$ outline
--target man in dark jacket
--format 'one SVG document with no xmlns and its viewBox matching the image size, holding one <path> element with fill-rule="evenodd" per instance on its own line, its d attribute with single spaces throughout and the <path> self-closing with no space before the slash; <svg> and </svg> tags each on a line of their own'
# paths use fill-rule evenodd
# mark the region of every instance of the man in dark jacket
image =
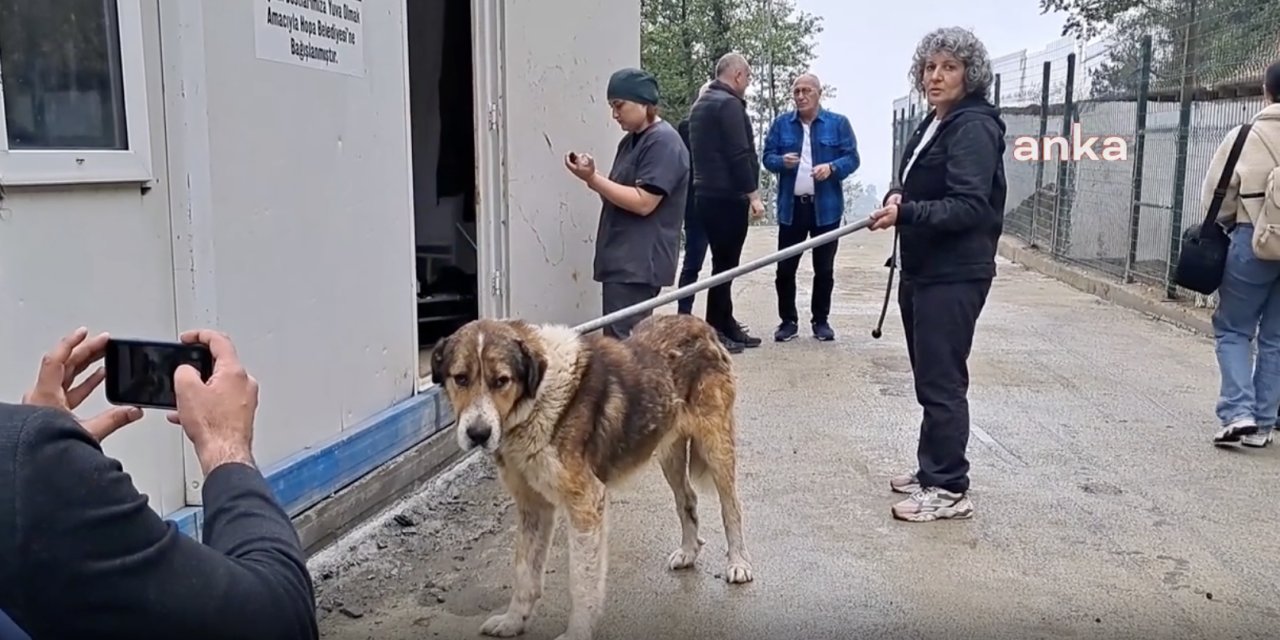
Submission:
<svg viewBox="0 0 1280 640">
<path fill-rule="evenodd" d="M 978 319 L 996 274 L 995 255 L 1002 230 L 1007 187 L 1003 164 L 1005 127 L 999 112 L 986 97 L 992 83 L 991 65 L 982 44 L 969 30 L 947 27 L 924 36 L 912 71 L 932 108 L 906 145 L 896 179 L 880 210 L 873 213 L 872 229 L 896 228 L 902 275 L 898 297 L 917 398 L 923 410 L 916 471 L 890 479 L 891 489 L 910 496 L 892 507 L 895 518 L 915 522 L 971 517 L 974 508 L 968 497 L 969 465 L 966 456 L 970 427 L 967 393 L 969 382 L 967 363 Z"/>
<path fill-rule="evenodd" d="M 83 328 L 64 339 L 43 359 L 36 384 L 19 405 L 0 403 L 0 533 L 0 608 L 32 638 L 260 638 L 309 639 L 318 637 L 313 586 L 295 529 L 256 467 L 251 448 L 258 385 L 241 366 L 228 338 L 210 331 L 184 333 L 182 342 L 207 344 L 216 364 L 206 383 L 191 366 L 180 367 L 174 377 L 178 408 L 168 419 L 180 425 L 192 443 L 203 472 L 203 544 L 179 532 L 174 524 L 159 518 L 118 462 L 103 453 L 100 441 L 118 429 L 141 418 L 141 409 L 118 407 L 83 421 L 70 413 L 106 378 L 101 367 L 81 385 L 72 386 L 75 377 L 104 355 L 107 334 L 88 339 Z"/>
<path fill-rule="evenodd" d="M 719 60 L 716 67 L 716 78 L 692 107 L 689 118 L 689 136 L 694 188 L 696 192 L 695 214 L 702 222 L 712 256 L 712 274 L 717 274 L 738 266 L 751 218 L 763 216 L 763 206 L 758 193 L 760 166 L 744 96 L 751 79 L 751 68 L 742 54 L 728 53 Z M 745 347 L 757 347 L 762 341 L 750 335 L 734 316 L 730 281 L 713 287 L 708 291 L 706 319 L 720 334 L 722 340 L 731 352 L 738 353 Z"/>
</svg>

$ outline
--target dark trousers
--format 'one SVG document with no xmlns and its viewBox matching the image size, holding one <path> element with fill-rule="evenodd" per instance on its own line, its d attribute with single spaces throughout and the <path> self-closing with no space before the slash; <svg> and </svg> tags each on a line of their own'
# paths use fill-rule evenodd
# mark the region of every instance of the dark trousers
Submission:
<svg viewBox="0 0 1280 640">
<path fill-rule="evenodd" d="M 923 411 L 917 455 L 918 463 L 917 477 L 922 486 L 935 486 L 953 492 L 966 492 L 969 487 L 969 464 L 966 455 L 970 429 L 970 419 L 967 398 L 969 379 L 967 364 L 978 318 L 985 304 L 992 280 L 945 283 L 916 284 L 904 278 L 900 283 L 898 298 L 913 375 L 916 397 Z"/>
<path fill-rule="evenodd" d="M 811 303 L 811 323 L 826 322 L 829 316 L 834 285 L 834 262 L 838 246 L 838 240 L 811 249 L 811 256 L 814 273 Z M 794 202 L 792 224 L 785 225 L 779 224 L 778 233 L 778 250 L 780 251 L 804 241 L 809 238 L 834 230 L 840 223 L 818 226 L 812 197 L 797 197 Z M 802 255 L 797 255 L 779 262 L 776 270 L 775 287 L 777 295 L 779 317 L 784 322 L 798 322 L 798 313 L 796 305 L 796 274 Z"/>
<path fill-rule="evenodd" d="M 697 196 L 696 215 L 700 220 L 707 239 L 712 261 L 712 276 L 739 266 L 749 226 L 750 206 L 746 199 Z M 733 310 L 731 280 L 710 288 L 707 295 L 706 320 L 713 328 L 733 336 L 738 332 Z"/>
<path fill-rule="evenodd" d="M 687 215 L 684 224 L 685 244 L 682 265 L 678 280 L 678 287 L 685 287 L 696 281 L 700 270 L 704 262 L 708 248 L 708 240 L 700 219 L 693 213 Z M 690 295 L 678 300 L 677 306 L 679 314 L 691 314 L 696 295 Z"/>
<path fill-rule="evenodd" d="M 603 314 L 607 315 L 633 305 L 655 298 L 662 288 L 640 283 L 620 283 L 604 282 L 602 286 L 602 306 Z M 653 314 L 651 310 L 646 312 L 630 316 L 607 325 L 603 330 L 605 335 L 619 339 L 624 339 L 629 337 L 635 325 Z"/>
</svg>

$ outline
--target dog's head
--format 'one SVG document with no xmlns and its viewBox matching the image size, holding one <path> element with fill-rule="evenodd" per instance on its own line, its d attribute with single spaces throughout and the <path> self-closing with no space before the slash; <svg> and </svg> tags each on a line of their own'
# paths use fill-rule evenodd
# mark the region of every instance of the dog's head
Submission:
<svg viewBox="0 0 1280 640">
<path fill-rule="evenodd" d="M 431 358 L 432 379 L 443 386 L 455 414 L 458 443 L 464 451 L 482 447 L 491 452 L 498 447 L 504 429 L 518 425 L 521 419 L 518 414 L 531 403 L 546 371 L 547 361 L 531 326 L 521 321 L 502 321 L 481 319 L 468 323 L 436 346 Z"/>
</svg>

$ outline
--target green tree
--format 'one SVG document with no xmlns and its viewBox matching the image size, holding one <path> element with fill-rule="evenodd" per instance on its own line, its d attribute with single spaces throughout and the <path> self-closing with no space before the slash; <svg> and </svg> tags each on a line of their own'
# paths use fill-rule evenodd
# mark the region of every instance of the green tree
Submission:
<svg viewBox="0 0 1280 640">
<path fill-rule="evenodd" d="M 1038 0 L 1042 12 L 1064 12 L 1066 16 L 1062 33 L 1088 39 L 1105 35 L 1109 43 L 1107 59 L 1093 71 L 1094 95 L 1131 95 L 1137 91 L 1140 71 L 1140 43 L 1144 34 L 1152 37 L 1152 75 L 1150 83 L 1153 90 L 1175 90 L 1186 79 L 1193 85 L 1209 85 L 1221 82 L 1240 81 L 1260 71 L 1278 55 L 1277 42 L 1280 38 L 1280 3 L 1273 0 Z"/>
<path fill-rule="evenodd" d="M 664 96 L 663 109 L 666 119 L 675 122 L 686 116 L 700 86 L 714 75 L 714 64 L 723 54 L 733 51 L 741 52 L 752 64 L 753 80 L 748 92 L 748 106 L 759 149 L 772 119 L 790 108 L 790 86 L 796 76 L 807 71 L 814 57 L 816 38 L 822 31 L 821 18 L 799 10 L 794 0 L 641 0 L 642 23 L 641 44 L 642 66 L 656 76 Z M 761 195 L 768 209 L 764 224 L 776 220 L 771 204 L 775 186 L 773 176 L 763 172 Z M 826 87 L 829 96 L 835 93 L 835 87 Z"/>
</svg>

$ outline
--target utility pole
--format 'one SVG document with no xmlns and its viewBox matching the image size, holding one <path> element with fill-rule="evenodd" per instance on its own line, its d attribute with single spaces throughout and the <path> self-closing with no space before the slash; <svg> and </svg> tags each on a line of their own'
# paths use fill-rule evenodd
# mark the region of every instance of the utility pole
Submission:
<svg viewBox="0 0 1280 640">
<path fill-rule="evenodd" d="M 771 122 L 778 117 L 778 102 L 776 98 L 776 81 L 774 61 L 775 29 L 776 23 L 772 0 L 764 0 L 768 22 L 768 27 L 766 31 L 766 45 L 768 64 L 769 97 L 771 113 Z"/>
<path fill-rule="evenodd" d="M 1196 82 L 1195 66 L 1199 62 L 1193 54 L 1198 46 L 1197 0 L 1188 0 L 1187 23 L 1184 33 L 1184 44 L 1180 98 L 1180 106 L 1175 155 L 1174 191 L 1172 195 L 1170 239 L 1165 278 L 1166 297 L 1173 300 L 1177 294 L 1174 275 L 1180 255 L 1188 164 L 1189 133 L 1192 111 L 1192 100 Z"/>
</svg>

